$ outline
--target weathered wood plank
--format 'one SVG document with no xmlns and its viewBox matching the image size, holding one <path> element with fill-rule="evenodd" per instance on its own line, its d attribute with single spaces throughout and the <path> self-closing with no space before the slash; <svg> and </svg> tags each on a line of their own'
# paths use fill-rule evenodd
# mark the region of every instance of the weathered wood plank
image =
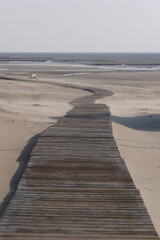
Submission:
<svg viewBox="0 0 160 240">
<path fill-rule="evenodd" d="M 42 136 L 46 136 L 61 137 L 71 137 L 80 138 L 78 137 L 83 138 L 81 137 L 86 138 L 92 138 L 96 137 L 101 138 L 113 138 L 113 135 L 111 131 L 105 132 L 98 132 L 100 133 L 94 132 L 85 132 L 85 131 L 83 132 L 79 131 L 75 132 L 77 131 L 72 132 L 66 131 L 67 132 L 62 132 L 54 130 L 54 128 L 50 128 L 52 129 L 47 129 L 43 134 L 42 132 Z"/>
<path fill-rule="evenodd" d="M 40 148 L 34 148 L 36 149 L 32 151 L 31 155 L 39 156 L 53 156 L 51 155 L 58 156 L 63 156 L 65 155 L 67 157 L 83 157 L 89 156 L 102 157 L 115 158 L 119 158 L 120 156 L 119 152 L 117 151 L 111 151 L 107 150 L 105 151 L 101 150 L 101 151 L 94 150 L 88 151 L 90 149 L 82 149 L 84 150 L 78 149 L 73 150 L 67 149 L 60 149 L 58 152 L 57 149 L 51 148 L 53 149 L 48 148 L 44 149 Z"/>
<path fill-rule="evenodd" d="M 80 142 L 81 143 L 85 143 L 86 145 L 91 144 L 106 144 L 111 143 L 115 144 L 115 142 L 114 138 L 97 138 L 99 137 L 91 138 L 84 138 L 80 137 L 78 138 L 66 137 L 68 138 L 64 137 L 60 137 L 48 136 L 43 137 L 45 136 L 40 136 L 38 140 L 38 143 L 42 143 L 40 142 L 47 143 L 53 143 L 51 142 L 60 143 L 66 143 L 64 144 L 73 143 L 77 143 L 78 146 Z"/>
<path fill-rule="evenodd" d="M 109 129 L 103 128 L 99 128 L 93 129 L 82 127 L 84 128 L 80 129 L 76 127 L 56 127 L 52 126 L 50 127 L 46 130 L 46 132 L 49 128 L 49 131 L 54 131 L 52 132 L 56 131 L 55 132 L 57 131 L 62 132 L 66 132 L 64 133 L 69 132 L 83 132 L 92 133 L 107 132 L 105 133 L 109 132 L 113 132 Z"/>
</svg>

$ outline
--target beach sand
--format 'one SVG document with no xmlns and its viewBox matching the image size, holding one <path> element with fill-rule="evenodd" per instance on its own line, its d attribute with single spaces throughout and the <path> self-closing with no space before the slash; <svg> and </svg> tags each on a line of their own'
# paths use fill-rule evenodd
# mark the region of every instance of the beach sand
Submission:
<svg viewBox="0 0 160 240">
<path fill-rule="evenodd" d="M 12 65 L 13 71 L 0 73 L 0 130 L 1 134 L 0 145 L 0 200 L 1 202 L 9 190 L 10 182 L 18 166 L 19 159 L 24 158 L 29 152 L 33 145 L 37 135 L 49 126 L 53 124 L 70 109 L 72 108 L 70 102 L 75 99 L 88 94 L 87 92 L 73 88 L 68 88 L 57 84 L 75 84 L 79 86 L 103 88 L 114 92 L 114 95 L 97 101 L 99 103 L 106 103 L 110 108 L 111 114 L 111 118 L 113 122 L 113 132 L 121 155 L 124 159 L 135 184 L 140 191 L 147 208 L 157 231 L 160 235 L 160 165 L 159 157 L 160 149 L 160 72 L 110 72 L 100 71 L 92 68 L 74 67 L 67 65 L 43 66 L 44 71 L 40 71 L 42 66 L 34 66 L 38 79 L 31 79 L 31 66 L 20 66 Z M 24 147 L 25 151 L 22 154 Z"/>
</svg>

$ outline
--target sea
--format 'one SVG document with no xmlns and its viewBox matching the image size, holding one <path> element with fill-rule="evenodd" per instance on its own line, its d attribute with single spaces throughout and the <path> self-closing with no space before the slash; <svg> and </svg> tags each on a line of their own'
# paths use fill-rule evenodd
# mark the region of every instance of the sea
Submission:
<svg viewBox="0 0 160 240">
<path fill-rule="evenodd" d="M 10 53 L 0 52 L 0 70 L 3 70 L 2 64 L 41 64 L 54 64 L 56 63 L 71 64 L 75 66 L 92 67 L 109 71 L 160 71 L 160 53 Z"/>
</svg>

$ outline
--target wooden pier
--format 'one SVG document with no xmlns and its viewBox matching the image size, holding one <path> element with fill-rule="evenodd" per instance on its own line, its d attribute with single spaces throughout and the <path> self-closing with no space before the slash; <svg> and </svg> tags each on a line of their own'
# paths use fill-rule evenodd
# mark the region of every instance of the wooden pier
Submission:
<svg viewBox="0 0 160 240">
<path fill-rule="evenodd" d="M 28 164 L 22 177 L 19 183 L 16 191 L 4 212 L 0 222 L 0 240 L 30 240 L 102 240 L 154 240 L 159 239 L 144 204 L 138 189 L 137 190 L 128 171 L 124 161 L 121 157 L 113 136 L 109 108 L 103 104 L 95 104 L 95 100 L 111 94 L 110 92 L 102 90 L 94 89 L 91 96 L 80 98 L 72 102 L 74 108 L 54 126 L 49 128 L 41 134 L 35 146 L 32 151 Z"/>
</svg>

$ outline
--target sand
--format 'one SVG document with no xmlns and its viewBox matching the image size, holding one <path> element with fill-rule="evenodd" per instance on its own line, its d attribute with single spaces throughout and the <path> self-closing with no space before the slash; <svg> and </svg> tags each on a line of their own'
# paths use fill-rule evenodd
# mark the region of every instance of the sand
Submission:
<svg viewBox="0 0 160 240">
<path fill-rule="evenodd" d="M 103 88 L 114 92 L 114 95 L 97 101 L 106 104 L 110 107 L 113 124 L 113 130 L 116 141 L 122 157 L 124 158 L 133 180 L 140 191 L 144 201 L 157 231 L 160 235 L 160 163 L 159 159 L 160 149 L 160 73 L 156 72 L 106 72 L 98 69 L 74 67 L 70 65 L 55 65 L 45 66 L 39 65 L 31 66 L 27 65 L 21 66 L 12 65 L 12 71 L 0 73 L 0 130 L 1 134 L 0 145 L 0 202 L 8 192 L 11 180 L 18 166 L 18 161 L 27 156 L 35 141 L 37 135 L 49 126 L 53 124 L 71 108 L 70 102 L 75 99 L 88 94 L 86 91 L 59 86 L 56 84 L 75 84 L 79 86 Z M 34 66 L 38 79 L 31 78 L 31 74 Z M 43 69 L 47 71 L 39 71 Z M 23 148 L 25 150 L 22 155 Z"/>
</svg>

